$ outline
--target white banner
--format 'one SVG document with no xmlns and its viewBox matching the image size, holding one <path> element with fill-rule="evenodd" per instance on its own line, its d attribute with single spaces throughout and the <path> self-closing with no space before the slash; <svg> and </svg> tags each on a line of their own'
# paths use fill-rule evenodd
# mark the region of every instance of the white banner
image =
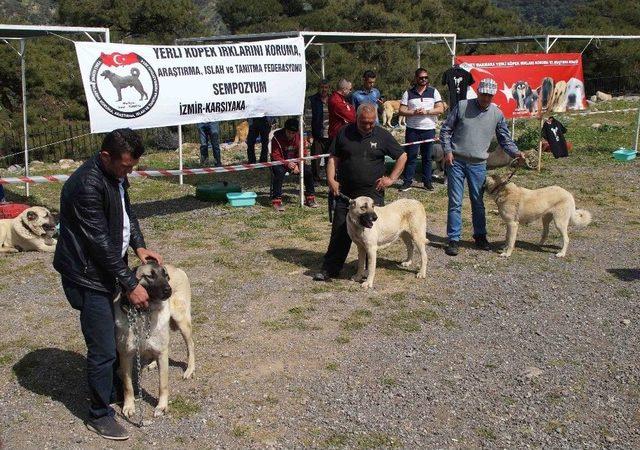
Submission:
<svg viewBox="0 0 640 450">
<path fill-rule="evenodd" d="M 134 45 L 111 43 L 75 42 L 76 50 L 89 111 L 92 132 L 105 132 L 124 127 L 135 129 L 266 116 L 302 115 L 304 102 L 306 79 L 304 44 L 302 37 L 234 44 L 195 46 L 168 46 Z"/>
</svg>

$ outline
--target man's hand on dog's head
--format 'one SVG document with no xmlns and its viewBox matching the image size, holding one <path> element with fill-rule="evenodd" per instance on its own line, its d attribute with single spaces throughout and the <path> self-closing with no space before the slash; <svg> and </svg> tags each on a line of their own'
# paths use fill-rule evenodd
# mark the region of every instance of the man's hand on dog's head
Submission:
<svg viewBox="0 0 640 450">
<path fill-rule="evenodd" d="M 139 283 L 131 292 L 127 293 L 128 298 L 130 303 L 136 308 L 141 309 L 147 309 L 148 305 L 149 296 L 145 288 Z"/>
<path fill-rule="evenodd" d="M 135 250 L 138 257 L 142 263 L 152 262 L 148 260 L 155 260 L 159 265 L 163 265 L 163 257 L 158 253 L 148 249 L 144 248 L 139 248 Z"/>
</svg>

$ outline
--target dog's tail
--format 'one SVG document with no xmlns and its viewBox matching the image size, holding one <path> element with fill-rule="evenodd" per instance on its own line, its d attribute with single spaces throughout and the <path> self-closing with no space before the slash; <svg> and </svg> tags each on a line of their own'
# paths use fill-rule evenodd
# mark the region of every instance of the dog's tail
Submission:
<svg viewBox="0 0 640 450">
<path fill-rule="evenodd" d="M 576 209 L 571 217 L 571 224 L 580 228 L 585 227 L 591 223 L 592 219 L 592 215 L 588 210 L 580 209 Z"/>
<path fill-rule="evenodd" d="M 138 78 L 140 74 L 140 70 L 137 68 L 132 68 L 131 71 L 131 75 L 137 78 Z"/>
</svg>

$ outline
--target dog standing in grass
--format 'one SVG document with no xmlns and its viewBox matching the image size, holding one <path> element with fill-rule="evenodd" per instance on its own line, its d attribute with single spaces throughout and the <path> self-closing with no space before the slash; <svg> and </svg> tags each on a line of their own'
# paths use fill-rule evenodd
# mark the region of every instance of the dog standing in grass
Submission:
<svg viewBox="0 0 640 450">
<path fill-rule="evenodd" d="M 151 262 L 139 266 L 136 271 L 136 276 L 149 294 L 148 318 L 150 330 L 149 337 L 141 336 L 140 355 L 142 359 L 151 360 L 150 368 L 157 364 L 159 375 L 159 390 L 158 403 L 153 414 L 157 417 L 164 414 L 168 407 L 168 387 L 170 330 L 179 330 L 187 347 L 188 364 L 182 379 L 187 379 L 191 377 L 195 369 L 194 343 L 192 337 L 191 310 L 191 292 L 189 280 L 185 272 L 171 265 L 162 266 L 155 262 Z M 116 331 L 116 340 L 120 361 L 120 372 L 123 383 L 124 397 L 123 414 L 127 417 L 132 417 L 135 413 L 134 391 L 132 379 L 133 366 L 135 362 L 137 338 L 129 323 L 126 310 L 130 305 L 123 305 L 124 299 L 121 295 L 114 300 Z"/>
<path fill-rule="evenodd" d="M 540 244 L 544 244 L 547 238 L 550 224 L 552 221 L 562 237 L 563 242 L 561 250 L 555 255 L 559 257 L 565 257 L 569 243 L 568 230 L 569 223 L 578 227 L 586 227 L 591 221 L 591 212 L 581 209 L 576 209 L 573 194 L 558 186 L 551 186 L 534 190 L 519 187 L 508 178 L 492 175 L 486 179 L 486 192 L 494 198 L 498 207 L 499 213 L 507 228 L 505 248 L 501 256 L 508 257 L 512 254 L 514 247 L 519 224 L 526 224 L 542 218 L 543 229 Z"/>
<path fill-rule="evenodd" d="M 350 201 L 347 219 L 347 230 L 350 237 L 358 249 L 358 269 L 353 279 L 361 283 L 364 289 L 372 288 L 375 275 L 377 252 L 378 248 L 385 248 L 401 237 L 407 248 L 407 258 L 401 265 L 409 268 L 413 263 L 414 243 L 421 255 L 421 264 L 416 278 L 426 278 L 427 260 L 426 246 L 429 242 L 426 236 L 426 213 L 424 207 L 419 201 L 411 199 L 403 199 L 397 200 L 384 207 L 375 207 L 373 199 L 366 197 L 360 197 Z M 365 279 L 365 262 L 368 262 L 368 274 Z"/>
</svg>

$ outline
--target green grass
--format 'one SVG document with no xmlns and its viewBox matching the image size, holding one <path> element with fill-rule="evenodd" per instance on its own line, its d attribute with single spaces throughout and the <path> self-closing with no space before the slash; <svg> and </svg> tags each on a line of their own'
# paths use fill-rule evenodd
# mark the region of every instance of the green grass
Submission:
<svg viewBox="0 0 640 450">
<path fill-rule="evenodd" d="M 170 402 L 170 406 L 169 410 L 171 415 L 179 419 L 188 417 L 201 411 L 201 406 L 188 399 L 178 395 Z"/>
<path fill-rule="evenodd" d="M 404 310 L 396 312 L 389 317 L 389 324 L 391 328 L 406 332 L 416 332 L 421 330 L 421 324 L 434 321 L 439 318 L 439 314 L 435 311 L 427 308 L 419 308 L 421 309 Z"/>
<path fill-rule="evenodd" d="M 487 427 L 480 427 L 475 430 L 477 435 L 481 438 L 489 440 L 494 441 L 497 439 L 495 432 L 491 429 Z"/>
<path fill-rule="evenodd" d="M 346 318 L 342 320 L 340 326 L 345 331 L 355 331 L 360 330 L 364 328 L 370 323 L 372 314 L 371 310 L 363 309 L 358 309 L 353 312 Z"/>
<path fill-rule="evenodd" d="M 251 427 L 247 425 L 242 424 L 238 424 L 233 427 L 231 431 L 231 434 L 235 437 L 239 438 L 243 438 L 248 437 L 251 431 Z"/>
<path fill-rule="evenodd" d="M 339 367 L 338 363 L 332 362 L 333 363 L 328 363 L 325 367 L 326 370 L 329 371 L 337 371 Z"/>
</svg>

